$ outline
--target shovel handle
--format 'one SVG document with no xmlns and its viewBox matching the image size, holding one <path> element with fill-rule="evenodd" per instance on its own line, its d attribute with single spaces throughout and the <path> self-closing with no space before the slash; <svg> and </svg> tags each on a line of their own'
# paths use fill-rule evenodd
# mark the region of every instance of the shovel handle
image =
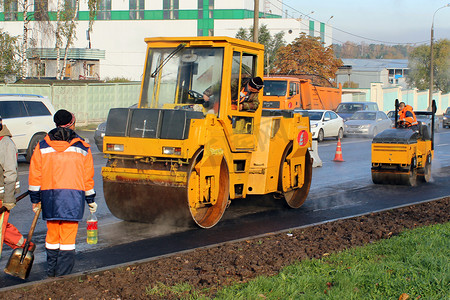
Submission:
<svg viewBox="0 0 450 300">
<path fill-rule="evenodd" d="M 29 192 L 27 191 L 17 197 L 16 199 L 16 203 L 17 202 L 29 195 Z M 6 207 L 2 206 L 0 209 L 0 214 L 5 213 L 3 212 L 7 211 Z"/>
<path fill-rule="evenodd" d="M 25 258 L 28 251 L 29 245 L 31 241 L 37 222 L 41 211 L 41 205 L 39 204 L 38 210 L 37 210 L 33 219 L 29 233 L 25 244 L 24 247 L 20 261 L 20 263 L 23 263 L 24 258 Z"/>
</svg>

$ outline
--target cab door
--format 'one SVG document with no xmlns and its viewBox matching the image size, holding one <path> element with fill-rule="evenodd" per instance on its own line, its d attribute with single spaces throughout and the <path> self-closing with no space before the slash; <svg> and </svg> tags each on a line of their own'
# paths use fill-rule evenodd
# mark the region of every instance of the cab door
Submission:
<svg viewBox="0 0 450 300">
<path fill-rule="evenodd" d="M 229 137 L 231 148 L 235 151 L 245 151 L 254 150 L 256 145 L 255 134 L 255 121 L 256 111 L 243 111 L 239 110 L 239 100 L 241 90 L 245 87 L 246 81 L 254 77 L 256 73 L 257 56 L 255 54 L 251 54 L 239 51 L 234 51 L 232 60 L 230 93 L 231 97 L 231 105 L 228 117 L 231 123 L 229 127 Z M 257 111 L 261 109 L 262 105 L 262 90 L 258 96 L 259 104 Z"/>
</svg>

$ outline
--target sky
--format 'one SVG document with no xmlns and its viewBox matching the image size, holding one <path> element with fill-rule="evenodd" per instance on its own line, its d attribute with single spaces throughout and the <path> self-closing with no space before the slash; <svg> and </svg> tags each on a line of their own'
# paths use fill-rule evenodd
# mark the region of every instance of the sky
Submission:
<svg viewBox="0 0 450 300">
<path fill-rule="evenodd" d="M 333 43 L 342 43 L 348 41 L 359 43 L 363 41 L 368 44 L 372 43 L 397 44 L 409 43 L 416 44 L 429 44 L 431 37 L 431 26 L 434 14 L 437 9 L 448 4 L 450 0 L 332 0 L 320 0 L 316 1 L 296 0 L 268 0 L 273 6 L 279 6 L 280 2 L 284 2 L 284 11 L 288 9 L 288 17 L 299 18 L 309 14 L 310 19 L 327 23 L 333 27 Z M 434 19 L 434 40 L 445 38 L 450 40 L 450 7 L 445 7 L 436 12 Z M 263 4 L 265 0 L 259 0 Z"/>
</svg>

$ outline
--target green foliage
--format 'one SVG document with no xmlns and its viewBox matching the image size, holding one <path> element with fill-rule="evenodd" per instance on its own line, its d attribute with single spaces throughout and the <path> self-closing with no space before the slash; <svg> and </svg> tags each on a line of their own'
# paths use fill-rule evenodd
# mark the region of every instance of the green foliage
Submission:
<svg viewBox="0 0 450 300">
<path fill-rule="evenodd" d="M 333 44 L 333 47 L 336 57 L 340 58 L 365 59 L 407 59 L 409 54 L 414 50 L 414 46 L 402 45 L 393 45 L 393 46 L 381 44 L 367 44 L 363 42 L 359 44 L 347 41 L 343 44 Z"/>
<path fill-rule="evenodd" d="M 173 298 L 169 296 L 174 296 L 178 299 L 207 299 L 201 297 L 194 287 L 187 283 L 182 283 L 172 286 L 168 286 L 160 282 L 158 282 L 152 286 L 146 287 L 146 294 L 151 297 L 154 296 L 162 298 Z"/>
<path fill-rule="evenodd" d="M 274 63 L 276 73 L 283 74 L 303 74 L 316 75 L 317 77 L 316 82 L 321 85 L 328 85 L 330 81 L 334 79 L 338 67 L 342 65 L 342 61 L 335 58 L 332 46 L 325 47 L 320 41 L 320 37 L 312 37 L 303 33 L 298 37 L 292 43 L 279 49 Z"/>
<path fill-rule="evenodd" d="M 430 47 L 427 45 L 423 45 L 418 47 L 410 54 L 408 66 L 410 70 L 406 78 L 408 83 L 409 84 L 421 90 L 429 89 L 430 81 Z M 434 90 L 436 89 L 446 93 L 450 92 L 450 40 L 446 39 L 443 39 L 433 44 L 433 65 L 434 75 L 433 84 Z"/>
<path fill-rule="evenodd" d="M 274 62 L 279 48 L 285 45 L 284 36 L 284 32 L 281 31 L 272 36 L 267 28 L 267 25 L 264 24 L 260 26 L 258 36 L 258 42 L 264 45 L 264 60 L 265 74 L 269 70 L 273 68 Z M 253 26 L 248 29 L 240 28 L 235 36 L 236 38 L 248 41 L 253 41 Z"/>
<path fill-rule="evenodd" d="M 218 292 L 217 299 L 377 299 L 397 299 L 404 293 L 409 295 L 410 299 L 447 299 L 450 294 L 450 287 L 448 283 L 450 279 L 450 223 L 446 223 L 405 232 L 398 236 L 363 247 L 351 249 L 319 260 L 304 261 L 285 268 L 279 275 L 271 277 L 260 277 L 248 283 L 228 287 Z"/>
<path fill-rule="evenodd" d="M 3 32 L 0 28 L 0 49 L 2 49 L 0 56 L 0 81 L 4 81 L 6 76 L 10 76 L 20 78 L 21 76 L 22 64 L 19 58 L 20 52 L 20 48 L 19 37 L 15 36 L 10 36 L 7 32 Z"/>
</svg>

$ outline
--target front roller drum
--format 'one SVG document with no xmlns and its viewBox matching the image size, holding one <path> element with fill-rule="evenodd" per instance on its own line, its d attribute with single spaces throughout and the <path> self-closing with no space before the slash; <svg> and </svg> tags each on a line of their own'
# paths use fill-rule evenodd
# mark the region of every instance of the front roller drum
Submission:
<svg viewBox="0 0 450 300">
<path fill-rule="evenodd" d="M 190 215 L 186 197 L 186 186 L 180 186 L 160 185 L 149 182 L 142 181 L 138 182 L 122 181 L 113 181 L 104 179 L 103 186 L 105 200 L 109 209 L 114 216 L 122 220 L 149 223 L 167 224 L 171 225 L 182 226 L 189 224 L 192 220 Z"/>
<path fill-rule="evenodd" d="M 128 221 L 185 226 L 193 221 L 202 228 L 212 228 L 221 218 L 229 201 L 229 173 L 225 159 L 221 160 L 216 168 L 220 168 L 218 178 L 213 178 L 220 181 L 220 186 L 212 201 L 205 196 L 211 196 L 208 190 L 200 190 L 200 180 L 206 180 L 201 177 L 201 162 L 203 151 L 202 149 L 195 154 L 187 171 L 188 181 L 183 185 L 167 182 L 155 182 L 148 180 L 133 180 L 120 179 L 111 180 L 104 177 L 103 185 L 105 200 L 112 214 L 117 218 Z"/>
<path fill-rule="evenodd" d="M 385 184 L 402 185 L 415 186 L 417 183 L 417 169 L 411 168 L 409 172 L 396 172 L 382 171 L 378 171 L 372 170 L 372 179 L 373 183 L 378 184 Z"/>
</svg>

